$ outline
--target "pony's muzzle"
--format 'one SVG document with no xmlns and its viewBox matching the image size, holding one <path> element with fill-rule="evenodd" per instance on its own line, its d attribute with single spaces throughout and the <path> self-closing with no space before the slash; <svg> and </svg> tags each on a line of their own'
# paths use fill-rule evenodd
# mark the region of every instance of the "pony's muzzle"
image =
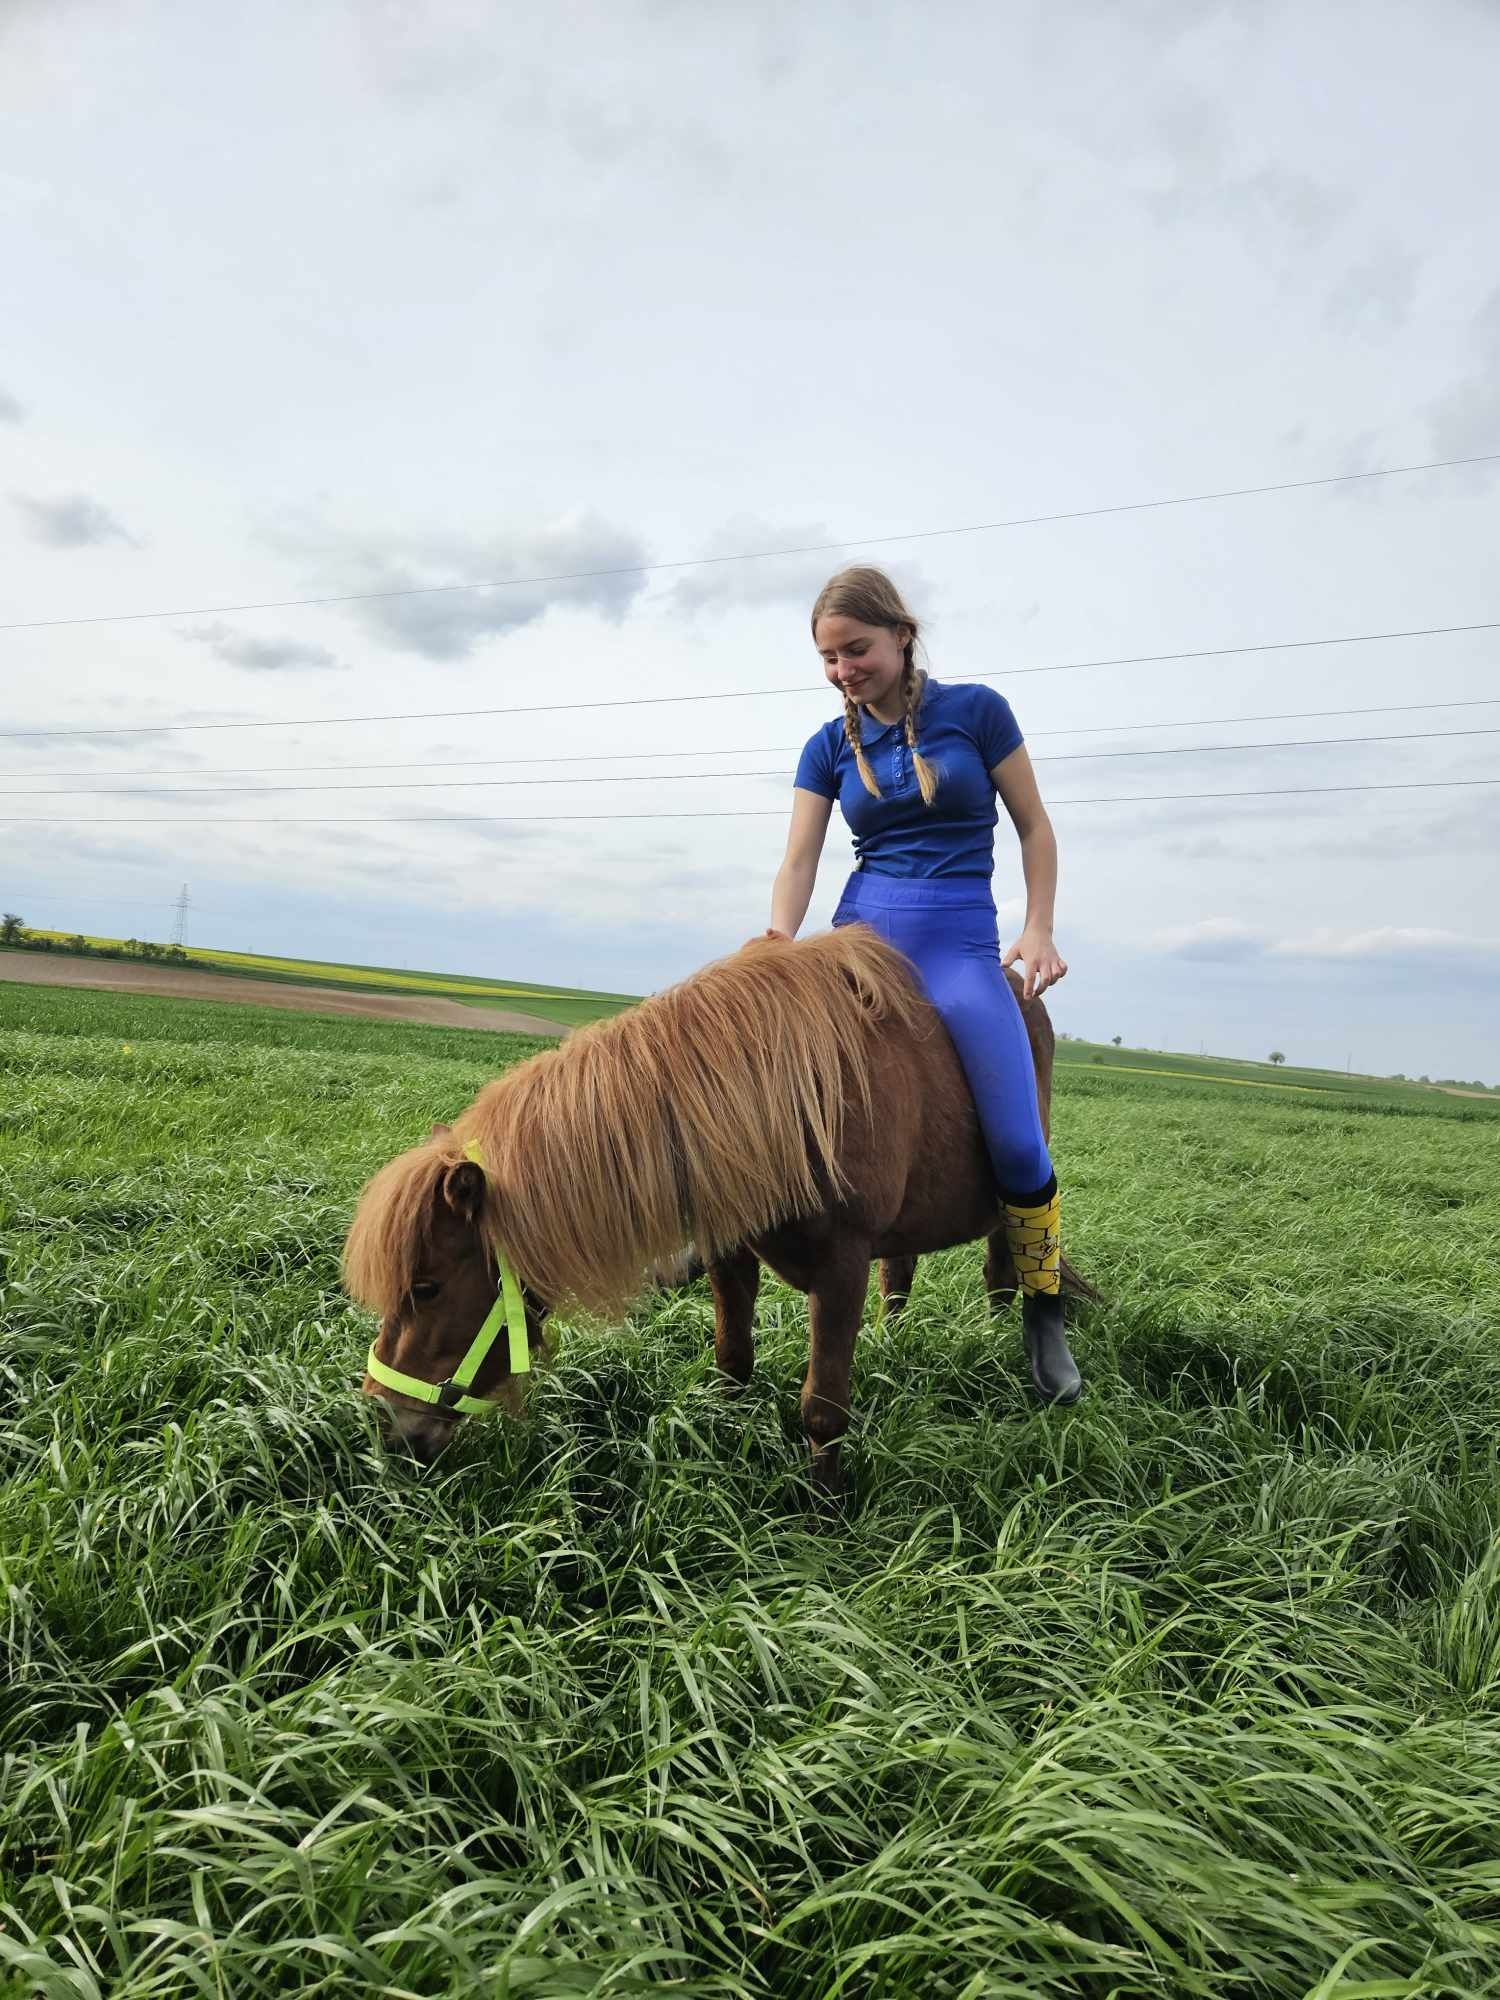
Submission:
<svg viewBox="0 0 1500 2000">
<path fill-rule="evenodd" d="M 432 1464 L 452 1440 L 463 1420 L 435 1408 L 401 1400 L 385 1393 L 367 1376 L 363 1382 L 364 1393 L 372 1396 L 382 1405 L 385 1421 L 392 1436 L 407 1447 L 424 1466 Z"/>
<path fill-rule="evenodd" d="M 391 1425 L 395 1434 L 423 1465 L 432 1465 L 452 1440 L 463 1420 L 438 1413 L 392 1407 L 390 1414 Z"/>
</svg>

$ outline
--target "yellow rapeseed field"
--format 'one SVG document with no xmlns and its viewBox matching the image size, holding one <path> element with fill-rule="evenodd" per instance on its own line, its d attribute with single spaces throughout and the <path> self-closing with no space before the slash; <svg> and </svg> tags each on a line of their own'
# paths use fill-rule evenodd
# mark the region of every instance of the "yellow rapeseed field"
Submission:
<svg viewBox="0 0 1500 2000">
<path fill-rule="evenodd" d="M 307 961 L 193 947 L 187 952 L 190 963 L 305 979 L 331 979 L 343 984 L 398 991 L 413 991 L 465 999 L 500 998 L 550 999 L 560 997 L 541 989 L 454 979 L 438 974 L 391 971 L 326 962 Z M 87 945 L 98 948 L 118 948 L 124 940 L 82 934 Z M 63 945 L 75 934 L 35 929 L 33 933 Z"/>
</svg>

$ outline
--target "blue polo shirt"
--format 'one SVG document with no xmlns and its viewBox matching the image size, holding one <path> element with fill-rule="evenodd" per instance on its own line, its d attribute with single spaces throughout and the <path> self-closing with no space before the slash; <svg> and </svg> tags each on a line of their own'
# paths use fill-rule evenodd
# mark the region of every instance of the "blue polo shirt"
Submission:
<svg viewBox="0 0 1500 2000">
<path fill-rule="evenodd" d="M 904 877 L 991 876 L 998 800 L 989 772 L 1024 742 L 1008 702 L 990 686 L 975 683 L 943 684 L 927 679 L 917 720 L 918 747 L 938 773 L 938 788 L 931 806 L 923 803 L 902 723 L 882 725 L 866 712 L 862 717 L 862 742 L 882 795 L 877 799 L 867 792 L 846 739 L 842 716 L 827 722 L 805 745 L 796 770 L 795 787 L 838 802 L 853 835 L 857 864 L 871 873 Z"/>
</svg>

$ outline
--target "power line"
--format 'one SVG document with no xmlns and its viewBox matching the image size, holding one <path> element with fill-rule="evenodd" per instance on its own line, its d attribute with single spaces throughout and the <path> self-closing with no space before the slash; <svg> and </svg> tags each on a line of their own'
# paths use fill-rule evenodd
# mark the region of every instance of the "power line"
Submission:
<svg viewBox="0 0 1500 2000">
<path fill-rule="evenodd" d="M 765 770 L 610 774 L 606 776 L 450 780 L 446 778 L 393 783 L 383 780 L 347 785 L 324 784 L 259 786 L 127 786 L 107 785 L 81 795 L 85 798 L 139 794 L 153 796 L 209 796 L 227 793 L 274 795 L 290 792 L 333 792 L 465 789 L 566 784 L 578 785 L 773 778 L 787 779 L 788 769 L 783 766 Z M 67 796 L 78 789 L 73 787 L 60 790 L 24 790 L 8 793 L 11 798 Z"/>
<path fill-rule="evenodd" d="M 825 688 L 813 679 L 792 686 L 651 696 L 647 695 L 569 702 L 430 711 L 382 712 L 357 715 L 46 729 L 0 729 L 0 739 L 29 739 L 132 734 L 142 735 L 270 728 L 302 728 L 413 720 L 437 721 L 681 704 L 788 695 L 822 694 Z M 998 672 L 953 677 L 958 681 L 991 681 L 1109 667 L 1172 663 L 1328 647 L 1475 633 L 1500 629 L 1500 620 L 1400 629 L 1142 655 L 1109 657 L 1013 668 Z"/>
<path fill-rule="evenodd" d="M 71 779 L 218 777 L 223 776 L 279 775 L 291 772 L 328 773 L 424 769 L 439 764 L 446 770 L 519 766 L 629 761 L 723 755 L 763 755 L 796 756 L 802 745 L 723 747 L 715 746 L 692 750 L 570 754 L 554 757 L 539 756 L 449 760 L 438 754 L 424 759 L 390 762 L 346 762 L 324 765 L 302 764 L 247 767 L 209 767 L 195 770 L 179 767 L 153 771 L 25 772 L 18 770 L 0 773 L 1 778 L 57 781 Z"/>
<path fill-rule="evenodd" d="M 132 786 L 107 784 L 81 796 L 104 797 L 144 793 L 152 796 L 236 794 L 271 795 L 293 792 L 393 791 L 418 789 L 445 790 L 511 786 L 580 785 L 787 778 L 785 766 L 761 770 L 622 773 L 584 777 L 567 775 L 538 778 L 453 779 L 448 777 L 393 783 L 386 779 L 355 784 Z M 1465 729 L 1223 744 L 1202 744 L 1062 753 L 1033 760 L 1041 763 L 1261 751 L 1311 747 L 1335 747 L 1395 742 L 1400 743 L 1500 735 L 1500 726 Z M 23 790 L 9 794 L 16 798 L 60 796 L 56 790 Z"/>
<path fill-rule="evenodd" d="M 1413 716 L 1431 708 L 1500 708 L 1500 694 L 1482 694 L 1457 702 L 1378 702 L 1374 708 L 1289 708 L 1258 716 L 1193 716 L 1178 722 L 1105 722 L 1096 727 L 1086 721 L 1069 730 L 1027 730 L 1029 736 L 1125 736 L 1136 730 L 1215 730 L 1243 722 L 1319 722 L 1331 716 Z M 164 772 L 163 776 L 179 776 L 174 772 Z"/>
<path fill-rule="evenodd" d="M 1304 739 L 1286 739 L 1241 743 L 1195 744 L 1122 749 L 1061 752 L 1033 760 L 1038 763 L 1088 761 L 1106 759 L 1208 754 L 1223 752 L 1274 750 L 1310 747 L 1335 747 L 1393 742 L 1402 743 L 1500 734 L 1500 727 L 1475 727 L 1451 730 L 1411 731 Z"/>
<path fill-rule="evenodd" d="M 0 633 L 189 617 L 237 615 L 264 611 L 319 607 L 650 574 L 914 542 L 1185 506 L 1246 497 L 1257 497 L 1500 461 L 1500 452 L 1132 502 L 1107 504 L 926 530 L 844 538 L 831 542 L 514 577 L 322 595 L 311 597 L 0 623 Z"/>
<path fill-rule="evenodd" d="M 240 767 L 210 767 L 192 771 L 180 767 L 151 771 L 7 772 L 0 777 L 55 781 L 75 779 L 209 777 L 410 770 L 440 765 L 446 770 L 515 766 L 656 760 L 729 755 L 797 755 L 802 745 L 709 747 L 688 750 L 659 750 L 451 760 L 438 755 L 416 760 Z M 1110 725 L 1088 725 L 1027 731 L 1027 741 L 1058 736 L 1134 733 L 1193 727 L 1228 726 L 1261 722 L 1330 718 L 1500 706 L 1500 696 L 1438 702 L 1398 704 Z M 1060 753 L 1064 761 L 1102 753 Z M 1253 748 L 1266 746 L 1183 746 L 1187 748 Z M 1329 738 L 1314 741 L 1382 740 Z"/>
<path fill-rule="evenodd" d="M 140 825 L 177 828 L 186 825 L 239 825 L 262 826 L 351 824 L 417 828 L 450 824 L 536 824 L 557 822 L 785 817 L 785 808 L 630 813 L 573 813 L 525 815 L 448 814 L 399 819 L 377 816 L 215 816 L 196 819 L 173 816 L 20 817 L 0 814 L 0 823 L 43 826 Z M 1349 784 L 1329 786 L 1265 788 L 1228 791 L 1063 798 L 1049 802 L 1049 809 L 1063 807 L 1284 797 L 1464 788 L 1500 785 L 1500 776 L 1478 778 Z"/>
<path fill-rule="evenodd" d="M 128 909 L 161 911 L 169 906 L 175 914 L 176 900 L 167 905 L 161 897 L 129 898 L 69 896 L 65 897 L 37 896 L 23 888 L 13 888 L 7 891 L 7 897 L 30 908 L 58 908 L 118 911 Z M 195 916 L 242 919 L 247 912 L 214 907 L 208 909 L 193 901 L 190 906 Z"/>
<path fill-rule="evenodd" d="M 71 896 L 67 897 L 35 896 L 26 889 L 11 888 L 7 892 L 7 897 L 34 907 L 98 909 L 120 910 L 125 908 L 150 909 L 159 913 L 168 906 L 161 897 L 130 899 Z M 196 904 L 191 905 L 195 913 L 201 915 L 229 915 L 234 913 L 218 910 L 204 910 Z M 175 902 L 169 906 L 175 910 Z"/>
</svg>

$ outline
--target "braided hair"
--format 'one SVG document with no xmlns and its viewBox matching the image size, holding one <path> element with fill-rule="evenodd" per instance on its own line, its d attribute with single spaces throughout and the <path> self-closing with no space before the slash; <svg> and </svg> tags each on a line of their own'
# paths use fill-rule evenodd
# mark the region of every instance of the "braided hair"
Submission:
<svg viewBox="0 0 1500 2000">
<path fill-rule="evenodd" d="M 811 621 L 814 637 L 820 619 L 830 614 L 906 633 L 900 689 L 905 740 L 910 751 L 924 804 L 931 805 L 938 787 L 938 771 L 919 751 L 917 723 L 927 676 L 914 659 L 920 636 L 918 622 L 906 607 L 893 582 L 880 570 L 858 565 L 838 573 L 825 585 L 814 604 Z M 844 731 L 866 790 L 874 797 L 882 796 L 862 743 L 861 712 L 847 691 L 844 696 Z"/>
</svg>

